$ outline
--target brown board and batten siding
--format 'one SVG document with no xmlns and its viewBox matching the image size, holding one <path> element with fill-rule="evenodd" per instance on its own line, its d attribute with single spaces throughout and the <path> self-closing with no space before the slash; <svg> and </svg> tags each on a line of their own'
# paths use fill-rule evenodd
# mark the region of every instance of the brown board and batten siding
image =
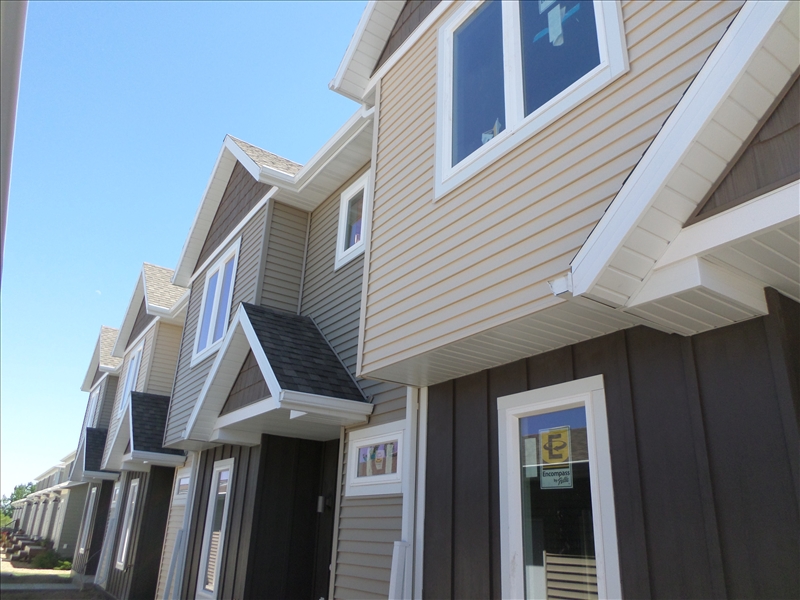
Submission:
<svg viewBox="0 0 800 600">
<path fill-rule="evenodd" d="M 87 500 L 84 507 L 84 514 L 81 525 L 81 529 L 73 560 L 73 571 L 82 575 L 91 576 L 95 575 L 104 539 L 108 514 L 113 486 L 113 481 L 104 481 L 100 484 L 91 484 L 87 493 Z M 92 489 L 97 489 L 95 502 L 91 514 L 89 514 L 88 498 Z M 86 537 L 84 552 L 80 554 L 80 536 L 84 535 L 83 528 L 89 528 Z"/>
<path fill-rule="evenodd" d="M 438 29 L 457 7 L 450 8 L 383 77 L 381 82 L 376 177 L 362 369 L 366 374 L 532 313 L 556 303 L 547 282 L 569 270 L 569 264 L 738 11 L 742 2 L 674 3 L 623 2 L 622 11 L 631 70 L 462 184 L 434 201 L 434 182 Z"/>
<path fill-rule="evenodd" d="M 117 376 L 109 374 L 101 385 L 96 408 L 96 412 L 95 419 L 91 422 L 95 423 L 94 427 L 102 429 L 108 429 L 110 422 L 119 379 Z M 90 421 L 88 426 L 92 426 Z"/>
<path fill-rule="evenodd" d="M 264 196 L 270 188 L 268 185 L 258 182 L 238 161 L 235 165 L 212 222 L 195 266 L 195 271 L 208 258 L 234 228 L 254 207 Z"/>
<path fill-rule="evenodd" d="M 183 433 L 187 422 L 216 354 L 212 354 L 192 368 L 191 362 L 205 283 L 205 271 L 197 274 L 192 283 L 186 321 L 183 332 L 171 403 L 165 431 L 165 445 L 179 441 Z M 241 241 L 230 315 L 234 315 L 240 303 L 255 301 L 265 226 L 267 208 L 263 208 L 242 228 Z M 235 238 L 230 245 L 237 243 Z"/>
<path fill-rule="evenodd" d="M 800 306 L 773 290 L 766 290 L 770 315 L 685 338 L 640 326 L 429 387 L 423 592 L 425 598 L 501 597 L 497 397 L 602 374 L 604 380 L 623 598 L 787 598 L 800 596 L 800 520 L 798 496 L 798 401 L 800 397 Z"/>
<path fill-rule="evenodd" d="M 796 74 L 793 83 L 749 143 L 731 169 L 721 178 L 718 186 L 714 186 L 713 191 L 705 202 L 699 208 L 696 216 L 690 219 L 687 224 L 716 214 L 796 180 L 800 177 L 800 80 Z"/>
<path fill-rule="evenodd" d="M 182 327 L 165 323 L 162 321 L 157 324 L 153 354 L 153 359 L 145 392 L 167 396 L 171 395 L 175 374 L 176 365 L 180 347 Z"/>
<path fill-rule="evenodd" d="M 359 320 L 364 261 L 363 254 L 335 270 L 335 258 L 341 193 L 368 169 L 366 165 L 316 209 L 311 216 L 301 309 L 301 314 L 312 317 L 351 374 L 356 374 Z M 335 598 L 350 598 L 388 595 L 393 542 L 401 539 L 402 495 L 350 498 L 344 496 L 344 479 L 338 490 L 341 495 L 339 521 L 336 525 L 337 554 L 333 570 Z M 403 420 L 405 416 L 406 388 L 395 384 L 359 379 L 358 385 L 375 406 L 370 425 Z M 343 456 L 346 463 L 346 451 Z"/>
<path fill-rule="evenodd" d="M 165 467 L 152 466 L 150 472 L 123 472 L 123 490 L 118 507 L 116 531 L 106 533 L 113 542 L 108 577 L 104 589 L 114 597 L 122 600 L 154 597 L 156 592 L 160 554 L 159 550 L 162 546 L 169 505 L 171 487 L 174 469 Z M 125 569 L 118 569 L 115 564 L 125 520 L 125 515 L 131 483 L 135 479 L 139 479 L 138 497 L 131 523 L 130 536 L 130 544 Z"/>
<path fill-rule="evenodd" d="M 268 236 L 265 240 L 266 252 L 260 300 L 261 305 L 293 313 L 297 313 L 302 280 L 302 274 L 309 214 L 307 212 L 278 202 L 272 202 Z"/>
<path fill-rule="evenodd" d="M 143 299 L 131 329 L 128 339 L 128 347 L 130 343 L 135 341 L 139 336 L 153 320 L 154 316 L 147 313 L 145 300 Z"/>
</svg>

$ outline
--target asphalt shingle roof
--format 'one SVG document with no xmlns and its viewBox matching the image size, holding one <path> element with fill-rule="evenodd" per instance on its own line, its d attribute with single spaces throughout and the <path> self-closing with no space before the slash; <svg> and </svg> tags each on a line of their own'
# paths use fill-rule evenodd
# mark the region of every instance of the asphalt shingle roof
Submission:
<svg viewBox="0 0 800 600">
<path fill-rule="evenodd" d="M 109 367 L 115 369 L 121 365 L 123 359 L 111 355 L 112 350 L 116 342 L 119 333 L 118 329 L 102 326 L 99 339 L 99 366 Z"/>
<path fill-rule="evenodd" d="M 154 265 L 147 263 L 143 263 L 144 279 L 144 283 L 146 290 L 147 299 L 150 304 L 158 306 L 167 310 L 171 309 L 180 299 L 185 293 L 187 288 L 174 285 L 171 282 L 174 272 L 173 270 Z"/>
<path fill-rule="evenodd" d="M 311 318 L 244 303 L 244 308 L 279 383 L 283 389 L 356 401 L 365 401 L 363 394 Z"/>
<path fill-rule="evenodd" d="M 91 428 L 86 428 L 84 468 L 85 471 L 100 471 L 106 441 L 107 433 L 107 429 Z"/>
<path fill-rule="evenodd" d="M 260 166 L 271 168 L 290 175 L 295 175 L 303 166 L 290 160 L 259 148 L 232 136 L 229 136 L 253 161 Z"/>
<path fill-rule="evenodd" d="M 164 454 L 183 455 L 184 451 L 176 449 L 167 449 L 162 446 L 170 399 L 168 396 L 164 396 L 139 392 L 131 392 L 131 401 L 132 437 L 131 446 L 134 451 L 154 452 Z"/>
</svg>

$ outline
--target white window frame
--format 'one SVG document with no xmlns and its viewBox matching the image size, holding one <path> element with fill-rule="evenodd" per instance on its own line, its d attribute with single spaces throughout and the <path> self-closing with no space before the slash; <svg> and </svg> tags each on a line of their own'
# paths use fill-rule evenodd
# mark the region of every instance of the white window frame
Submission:
<svg viewBox="0 0 800 600">
<path fill-rule="evenodd" d="M 230 314 L 238 267 L 238 260 L 241 241 L 241 236 L 228 250 L 220 254 L 220 257 L 206 270 L 202 299 L 196 327 L 191 366 L 195 365 L 215 352 L 220 347 L 229 327 Z M 212 300 L 213 304 L 207 340 L 212 340 L 221 298 L 225 263 L 233 257 L 232 279 L 227 301 L 227 308 L 229 315 L 225 320 L 222 335 L 218 340 L 208 343 L 204 349 L 198 351 L 203 317 L 208 299 L 207 294 L 210 280 L 214 273 L 219 273 L 217 289 Z"/>
<path fill-rule="evenodd" d="M 589 461 L 598 591 L 599 598 L 620 598 L 621 594 L 616 522 L 604 388 L 602 374 L 592 377 L 498 398 L 499 462 L 501 553 L 501 580 L 503 597 L 525 598 L 523 542 L 519 419 L 530 415 L 583 406 L 586 412 Z"/>
<path fill-rule="evenodd" d="M 457 164 L 452 166 L 453 34 L 474 12 L 484 0 L 472 0 L 463 4 L 439 30 L 438 45 L 438 75 L 434 201 L 481 171 L 500 157 L 624 74 L 629 68 L 620 1 L 609 2 L 594 0 L 600 58 L 600 64 L 572 85 L 526 117 L 524 116 L 523 81 L 519 6 L 517 2 L 502 1 L 505 114 L 505 129 L 492 139 Z"/>
<path fill-rule="evenodd" d="M 227 524 L 234 479 L 234 458 L 215 461 L 213 470 L 205 522 L 202 547 L 199 564 L 196 591 L 196 596 L 200 598 L 213 599 L 218 598 L 219 569 L 223 553 L 227 529 Z M 225 470 L 229 470 L 228 489 L 226 494 L 220 533 L 219 548 L 214 576 L 215 590 L 211 592 L 205 589 L 204 581 L 205 571 L 211 540 L 211 528 L 213 521 L 214 506 L 210 499 L 215 496 L 219 480 L 219 474 Z"/>
<path fill-rule="evenodd" d="M 129 403 L 131 392 L 135 391 L 140 374 L 141 361 L 143 353 L 144 343 L 142 342 L 131 354 L 127 366 L 122 394 L 118 409 L 118 416 L 121 415 Z M 131 374 L 135 369 L 135 374 L 131 380 Z"/>
<path fill-rule="evenodd" d="M 93 419 L 98 403 L 100 394 L 100 389 L 102 386 L 102 381 L 97 383 L 95 387 L 90 392 L 88 403 L 87 415 L 85 427 L 95 427 L 94 417 Z"/>
<path fill-rule="evenodd" d="M 85 525 L 81 535 L 79 547 L 79 553 L 84 555 L 87 543 L 89 531 L 91 528 L 93 511 L 96 500 L 97 490 L 97 486 L 93 486 L 90 492 L 85 519 L 84 520 Z"/>
<path fill-rule="evenodd" d="M 130 539 L 134 512 L 135 512 L 138 499 L 139 483 L 140 480 L 137 478 L 132 480 L 129 489 L 123 521 L 121 533 L 117 550 L 116 567 L 119 571 L 126 569 L 130 545 Z"/>
<path fill-rule="evenodd" d="M 371 169 L 361 176 L 340 195 L 340 202 L 335 264 L 337 270 L 365 252 L 366 244 L 368 216 L 368 208 L 371 204 Z M 361 240 L 350 247 L 345 249 L 348 206 L 349 202 L 358 192 L 363 190 L 362 223 Z"/>
<path fill-rule="evenodd" d="M 408 444 L 405 422 L 399 421 L 349 432 L 347 450 L 347 473 L 345 495 L 350 496 L 385 495 L 402 493 L 403 471 Z M 364 478 L 357 478 L 358 460 L 358 449 L 365 446 L 389 441 L 396 438 L 401 446 L 398 450 L 397 472 L 392 474 L 380 475 Z"/>
</svg>

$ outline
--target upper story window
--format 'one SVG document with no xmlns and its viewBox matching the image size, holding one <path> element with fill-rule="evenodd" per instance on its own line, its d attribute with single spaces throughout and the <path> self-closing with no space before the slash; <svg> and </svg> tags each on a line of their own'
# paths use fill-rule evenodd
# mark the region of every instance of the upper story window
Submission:
<svg viewBox="0 0 800 600">
<path fill-rule="evenodd" d="M 92 390 L 90 394 L 87 411 L 86 422 L 85 427 L 95 427 L 96 422 L 95 413 L 97 406 L 100 390 L 101 384 L 98 383 L 97 387 Z"/>
<path fill-rule="evenodd" d="M 206 274 L 204 292 L 197 332 L 195 348 L 195 360 L 202 358 L 218 346 L 227 331 L 235 279 L 240 241 L 236 242 L 216 263 L 209 268 Z"/>
<path fill-rule="evenodd" d="M 340 199 L 339 224 L 338 229 L 335 268 L 337 269 L 365 251 L 365 231 L 369 172 L 367 172 L 343 192 Z"/>
<path fill-rule="evenodd" d="M 136 383 L 138 378 L 141 359 L 143 351 L 143 346 L 139 346 L 132 354 L 129 360 L 121 399 L 119 405 L 118 414 L 122 414 L 130 399 L 131 392 L 135 390 Z"/>
<path fill-rule="evenodd" d="M 437 119 L 436 197 L 447 192 L 599 90 L 628 69 L 620 10 L 617 2 L 566 0 L 535 0 L 520 2 L 485 1 L 465 3 L 439 31 L 439 69 Z"/>
</svg>

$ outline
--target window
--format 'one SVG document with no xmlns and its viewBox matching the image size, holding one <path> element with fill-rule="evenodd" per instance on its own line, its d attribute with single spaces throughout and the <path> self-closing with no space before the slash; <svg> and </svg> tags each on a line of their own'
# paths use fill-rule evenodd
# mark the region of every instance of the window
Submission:
<svg viewBox="0 0 800 600">
<path fill-rule="evenodd" d="M 405 450 L 405 429 L 398 422 L 361 429 L 349 433 L 347 467 L 346 496 L 397 494 L 402 492 L 403 454 Z"/>
<path fill-rule="evenodd" d="M 202 357 L 217 347 L 227 331 L 231 305 L 240 242 L 238 242 L 216 263 L 207 270 L 202 306 L 198 326 L 195 350 L 195 359 Z"/>
<path fill-rule="evenodd" d="M 369 180 L 369 172 L 367 172 L 343 192 L 340 199 L 340 208 L 335 267 L 339 268 L 363 252 L 365 248 L 365 233 L 368 188 Z"/>
<path fill-rule="evenodd" d="M 198 595 L 204 597 L 216 597 L 216 585 L 222 553 L 224 546 L 228 509 L 230 500 L 229 485 L 232 480 L 233 459 L 228 459 L 215 462 L 212 478 L 211 488 L 211 495 L 209 499 L 203 539 L 200 567 L 198 575 Z"/>
<path fill-rule="evenodd" d="M 143 346 L 141 346 L 134 351 L 129 360 L 121 399 L 119 405 L 118 413 L 122 414 L 130 399 L 131 392 L 135 390 L 136 383 L 138 378 Z"/>
<path fill-rule="evenodd" d="M 95 389 L 91 391 L 89 399 L 85 427 L 95 427 L 95 412 L 100 391 L 101 384 L 99 384 Z"/>
<path fill-rule="evenodd" d="M 79 547 L 79 553 L 83 554 L 85 551 L 87 543 L 89 531 L 91 527 L 93 513 L 96 497 L 97 487 L 92 487 L 89 498 L 86 515 L 84 519 L 84 528 L 82 532 Z"/>
<path fill-rule="evenodd" d="M 531 599 L 549 597 L 554 593 L 560 597 L 621 597 L 608 433 L 602 375 L 590 378 L 498 398 L 502 574 L 502 596 Z M 512 569 L 512 565 L 524 565 L 523 569 Z"/>
<path fill-rule="evenodd" d="M 123 519 L 123 524 L 121 534 L 119 541 L 116 563 L 116 568 L 122 570 L 126 568 L 127 564 L 128 552 L 131 541 L 131 536 L 132 522 L 136 507 L 139 483 L 138 478 L 131 481 L 126 507 Z"/>
<path fill-rule="evenodd" d="M 437 156 L 436 197 L 448 191 L 609 83 L 628 68 L 619 3 L 587 0 L 535 0 L 520 2 L 483 1 L 467 2 L 439 31 L 439 92 L 437 96 Z"/>
<path fill-rule="evenodd" d="M 190 477 L 186 476 L 187 477 L 180 477 L 177 482 L 176 486 L 176 490 L 175 495 L 184 495 L 188 494 L 190 481 Z"/>
</svg>

